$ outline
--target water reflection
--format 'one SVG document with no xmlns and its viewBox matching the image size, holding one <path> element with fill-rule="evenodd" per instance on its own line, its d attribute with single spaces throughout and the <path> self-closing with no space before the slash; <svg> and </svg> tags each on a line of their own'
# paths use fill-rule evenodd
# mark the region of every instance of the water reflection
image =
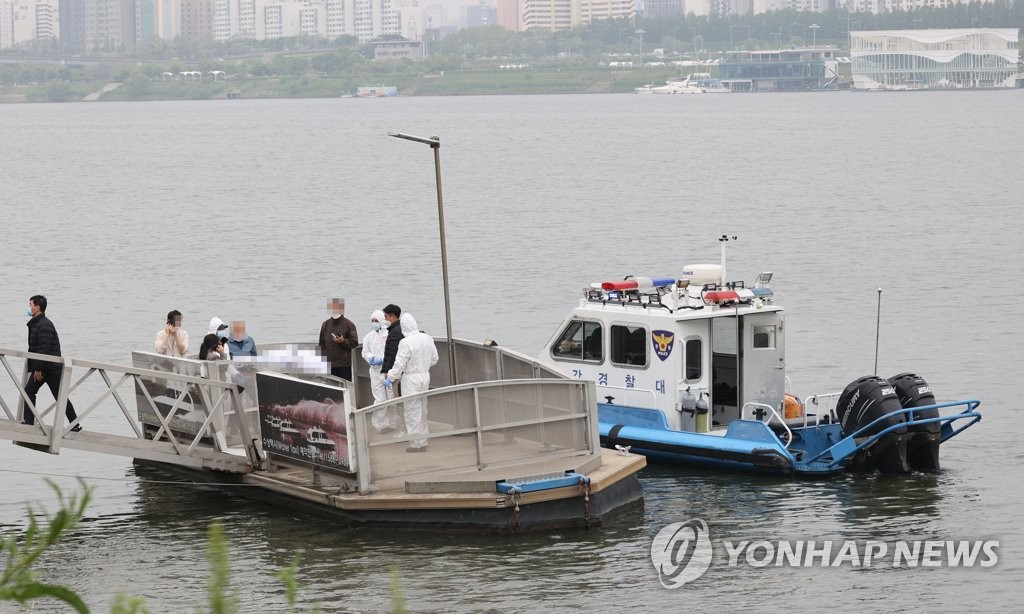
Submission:
<svg viewBox="0 0 1024 614">
<path fill-rule="evenodd" d="M 288 566 L 297 550 L 304 550 L 299 578 L 312 588 L 307 599 L 343 600 L 347 607 L 376 609 L 387 605 L 389 568 L 396 565 L 409 596 L 425 607 L 444 608 L 454 602 L 467 607 L 490 600 L 495 584 L 521 596 L 505 606 L 527 608 L 537 596 L 555 598 L 565 590 L 591 590 L 594 577 L 607 576 L 617 583 L 625 582 L 614 570 L 633 557 L 636 528 L 645 521 L 642 509 L 618 517 L 604 527 L 568 531 L 557 534 L 530 534 L 519 536 L 486 535 L 418 528 L 347 527 L 244 498 L 235 491 L 200 485 L 168 484 L 169 475 L 146 467 L 137 467 L 137 507 L 131 521 L 154 542 L 187 529 L 192 530 L 187 542 L 196 565 L 200 565 L 206 525 L 215 520 L 223 522 L 235 557 L 245 559 L 249 568 L 240 572 L 239 582 L 267 582 L 253 573 L 257 568 L 267 572 Z M 462 576 L 470 569 L 475 581 L 467 585 Z M 553 584 L 548 588 L 537 583 L 540 576 Z"/>
<path fill-rule="evenodd" d="M 723 539 L 856 539 L 897 537 L 922 531 L 939 516 L 942 493 L 951 487 L 949 475 L 918 473 L 900 477 L 869 474 L 849 474 L 810 479 L 714 473 L 688 470 L 684 473 L 669 465 L 650 465 L 642 475 L 647 504 L 646 531 L 651 537 L 666 524 L 697 517 L 707 521 L 715 537 Z"/>
</svg>

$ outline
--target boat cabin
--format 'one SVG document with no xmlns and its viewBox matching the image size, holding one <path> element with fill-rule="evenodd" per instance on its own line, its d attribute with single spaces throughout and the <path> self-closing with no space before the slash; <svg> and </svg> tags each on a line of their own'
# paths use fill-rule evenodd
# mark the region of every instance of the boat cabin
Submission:
<svg viewBox="0 0 1024 614">
<path fill-rule="evenodd" d="M 541 360 L 573 377 L 595 381 L 603 416 L 614 404 L 631 413 L 629 423 L 645 419 L 638 413 L 647 412 L 652 426 L 663 419 L 667 429 L 694 432 L 709 432 L 740 418 L 759 419 L 758 408 L 747 403 L 763 404 L 781 410 L 785 392 L 784 313 L 781 307 L 773 305 L 773 293 L 768 285 L 772 273 L 761 273 L 750 288 L 743 282 L 725 282 L 723 265 L 688 265 L 679 279 L 629 277 L 621 281 L 601 282 L 584 289 L 580 303 L 567 316 L 542 351 Z M 745 404 L 750 415 L 740 416 Z"/>
</svg>

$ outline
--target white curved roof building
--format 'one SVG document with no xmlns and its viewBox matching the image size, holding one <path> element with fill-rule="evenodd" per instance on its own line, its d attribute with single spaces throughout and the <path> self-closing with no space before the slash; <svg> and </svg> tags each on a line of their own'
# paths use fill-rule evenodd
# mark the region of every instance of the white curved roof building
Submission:
<svg viewBox="0 0 1024 614">
<path fill-rule="evenodd" d="M 851 31 L 850 36 L 854 89 L 871 90 L 889 90 L 955 88 L 993 88 L 1014 87 L 1019 58 L 1018 28 L 974 28 L 958 29 L 863 31 Z"/>
</svg>

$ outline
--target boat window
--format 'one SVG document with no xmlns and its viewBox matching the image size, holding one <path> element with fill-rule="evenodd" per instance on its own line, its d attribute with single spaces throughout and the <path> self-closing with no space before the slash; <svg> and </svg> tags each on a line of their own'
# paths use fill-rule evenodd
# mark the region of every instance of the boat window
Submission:
<svg viewBox="0 0 1024 614">
<path fill-rule="evenodd" d="M 647 331 L 643 326 L 611 325 L 610 330 L 610 356 L 612 364 L 629 366 L 646 367 L 648 363 L 648 336 Z"/>
<path fill-rule="evenodd" d="M 753 348 L 758 349 L 776 349 L 776 327 L 773 325 L 755 325 L 753 328 Z"/>
<path fill-rule="evenodd" d="M 732 355 L 734 356 L 738 354 L 738 342 L 737 320 L 735 316 L 722 317 L 714 318 L 712 322 L 712 353 L 717 354 Z"/>
<path fill-rule="evenodd" d="M 685 341 L 685 353 L 684 376 L 687 381 L 693 381 L 701 379 L 702 375 L 702 340 L 699 338 L 692 338 Z"/>
<path fill-rule="evenodd" d="M 551 353 L 554 358 L 560 360 L 568 360 L 601 362 L 603 357 L 602 330 L 600 322 L 573 320 L 565 328 L 551 347 Z"/>
</svg>

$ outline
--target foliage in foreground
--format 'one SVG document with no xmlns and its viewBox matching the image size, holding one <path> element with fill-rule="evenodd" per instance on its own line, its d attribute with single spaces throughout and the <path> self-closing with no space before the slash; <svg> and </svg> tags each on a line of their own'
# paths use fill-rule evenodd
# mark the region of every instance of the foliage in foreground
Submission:
<svg viewBox="0 0 1024 614">
<path fill-rule="evenodd" d="M 63 534 L 73 530 L 81 520 L 92 495 L 92 490 L 80 481 L 84 493 L 66 499 L 57 484 L 46 480 L 56 493 L 61 509 L 51 516 L 44 511 L 42 526 L 36 511 L 28 507 L 29 524 L 21 539 L 0 534 L 0 549 L 6 556 L 6 564 L 0 576 L 0 601 L 15 601 L 22 604 L 41 598 L 53 598 L 64 602 L 80 613 L 86 614 L 90 611 L 81 598 L 67 587 L 41 583 L 32 567 L 44 553 L 60 539 Z"/>
<path fill-rule="evenodd" d="M 36 511 L 28 507 L 29 525 L 22 536 L 0 535 L 0 551 L 6 555 L 5 565 L 0 573 L 0 603 L 11 601 L 30 606 L 38 599 L 55 599 L 63 602 L 81 614 L 88 614 L 90 610 L 81 597 L 68 587 L 41 583 L 33 567 L 46 551 L 78 526 L 92 497 L 92 489 L 79 479 L 82 494 L 66 498 L 56 483 L 46 480 L 56 493 L 60 506 L 59 511 L 52 515 L 42 512 L 42 523 Z M 230 562 L 229 545 L 221 523 L 213 522 L 208 529 L 206 553 L 210 568 L 207 584 L 207 609 L 214 614 L 235 614 L 240 611 L 238 591 L 230 585 Z M 277 573 L 285 586 L 290 613 L 296 614 L 299 588 L 298 573 L 302 552 L 298 551 L 289 566 Z M 110 614 L 148 614 L 144 599 L 118 594 L 111 605 Z M 397 569 L 391 568 L 391 589 L 393 605 L 396 612 L 404 612 L 404 603 L 398 583 Z M 316 614 L 321 610 L 318 602 L 310 612 Z"/>
</svg>

